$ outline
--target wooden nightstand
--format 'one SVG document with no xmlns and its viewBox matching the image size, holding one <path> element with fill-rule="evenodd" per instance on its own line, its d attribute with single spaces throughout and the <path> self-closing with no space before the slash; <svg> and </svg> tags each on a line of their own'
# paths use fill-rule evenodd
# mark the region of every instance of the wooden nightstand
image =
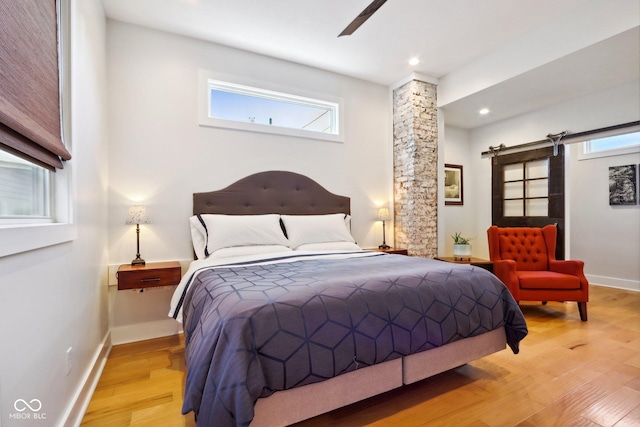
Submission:
<svg viewBox="0 0 640 427">
<path fill-rule="evenodd" d="M 489 260 L 482 259 L 473 257 L 470 257 L 470 259 L 461 260 L 454 257 L 435 257 L 434 259 L 447 262 L 461 264 L 467 264 L 479 267 L 489 271 L 493 273 L 493 262 Z"/>
<path fill-rule="evenodd" d="M 371 250 L 383 252 L 393 254 L 408 255 L 408 251 L 407 249 L 395 248 L 391 247 L 393 248 L 384 249 L 376 248 L 368 248 L 365 250 Z"/>
<path fill-rule="evenodd" d="M 120 266 L 117 272 L 118 290 L 137 289 L 153 287 L 172 286 L 177 285 L 181 278 L 181 267 L 179 262 L 175 261 L 168 262 L 148 263 L 144 265 L 135 265 L 125 264 Z"/>
</svg>

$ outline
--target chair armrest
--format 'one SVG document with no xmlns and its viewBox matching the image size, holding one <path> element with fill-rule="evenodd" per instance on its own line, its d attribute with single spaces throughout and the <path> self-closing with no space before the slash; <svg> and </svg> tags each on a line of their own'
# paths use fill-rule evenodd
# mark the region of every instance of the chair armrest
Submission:
<svg viewBox="0 0 640 427">
<path fill-rule="evenodd" d="M 576 276 L 580 279 L 582 289 L 588 291 L 588 282 L 584 273 L 584 262 L 579 260 L 550 260 L 549 265 L 549 271 L 571 275 Z"/>
<path fill-rule="evenodd" d="M 585 275 L 583 272 L 584 268 L 584 262 L 576 260 L 551 260 L 549 263 L 549 271 L 577 276 Z"/>
<path fill-rule="evenodd" d="M 518 277 L 516 273 L 516 262 L 513 260 L 497 260 L 493 262 L 493 266 L 494 274 L 505 284 L 512 294 L 514 298 L 518 302 L 519 286 L 519 281 Z"/>
</svg>

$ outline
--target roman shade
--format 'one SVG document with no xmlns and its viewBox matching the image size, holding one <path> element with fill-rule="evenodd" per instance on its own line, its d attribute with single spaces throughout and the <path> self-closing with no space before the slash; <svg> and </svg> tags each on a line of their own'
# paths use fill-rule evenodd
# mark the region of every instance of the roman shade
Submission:
<svg viewBox="0 0 640 427">
<path fill-rule="evenodd" d="M 53 171 L 57 168 L 63 168 L 63 160 L 68 160 L 72 157 L 62 141 L 61 122 L 58 46 L 57 0 L 0 0 L 0 149 Z"/>
</svg>

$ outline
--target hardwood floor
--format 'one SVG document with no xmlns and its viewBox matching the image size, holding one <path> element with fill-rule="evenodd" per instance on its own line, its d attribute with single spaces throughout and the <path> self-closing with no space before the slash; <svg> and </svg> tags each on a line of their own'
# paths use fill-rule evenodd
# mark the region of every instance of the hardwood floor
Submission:
<svg viewBox="0 0 640 427">
<path fill-rule="evenodd" d="M 184 355 L 184 343 L 182 334 L 168 337 L 122 345 L 114 346 L 105 365 L 103 372 L 84 417 L 82 426 L 118 427 L 131 426 L 195 426 L 192 414 L 185 416 L 181 414 L 182 397 L 185 374 Z"/>
<path fill-rule="evenodd" d="M 520 354 L 514 356 L 510 350 L 505 350 L 434 377 L 300 423 L 296 427 L 341 426 L 572 426 L 612 426 L 621 427 L 640 426 L 640 293 L 592 286 L 589 307 L 589 322 L 580 322 L 576 303 L 523 303 L 522 308 L 529 326 L 529 335 L 521 344 Z M 193 416 L 180 414 L 184 379 L 184 349 L 181 337 L 175 336 L 114 347 L 84 418 L 82 426 L 194 426 Z"/>
</svg>

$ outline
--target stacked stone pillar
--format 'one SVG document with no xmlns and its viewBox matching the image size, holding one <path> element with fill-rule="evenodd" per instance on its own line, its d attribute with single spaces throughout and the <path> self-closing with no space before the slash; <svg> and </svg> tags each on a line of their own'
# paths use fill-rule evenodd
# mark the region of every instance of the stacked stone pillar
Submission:
<svg viewBox="0 0 640 427">
<path fill-rule="evenodd" d="M 393 95 L 394 114 L 393 119 L 394 183 L 394 214 L 395 246 L 408 249 L 410 255 L 433 258 L 437 255 L 437 190 L 438 140 L 436 92 L 436 85 L 416 80 L 413 80 L 394 90 Z"/>
</svg>

